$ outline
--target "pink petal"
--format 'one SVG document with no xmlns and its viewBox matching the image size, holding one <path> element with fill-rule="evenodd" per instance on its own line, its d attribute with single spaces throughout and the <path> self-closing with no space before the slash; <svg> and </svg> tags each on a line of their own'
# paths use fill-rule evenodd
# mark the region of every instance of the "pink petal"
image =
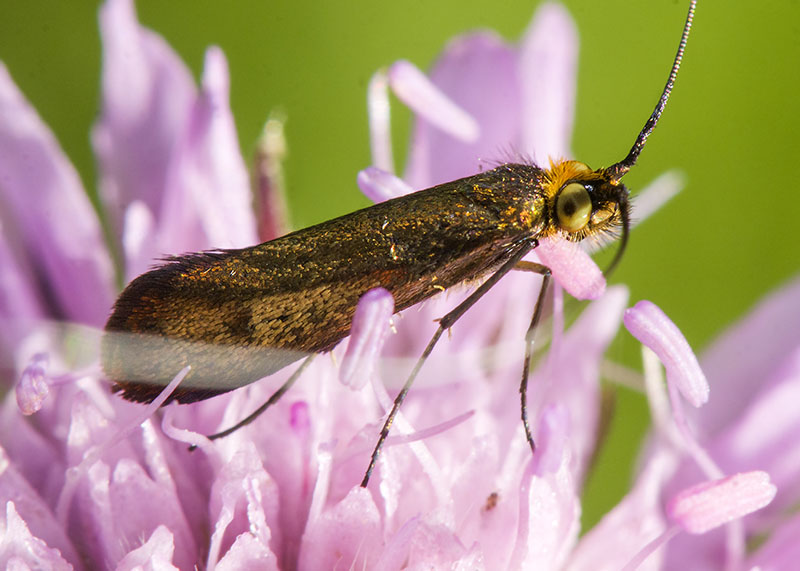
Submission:
<svg viewBox="0 0 800 571">
<path fill-rule="evenodd" d="M 734 475 L 718 480 L 702 483 L 680 493 L 671 500 L 666 508 L 668 515 L 690 533 L 701 534 L 760 509 L 770 503 L 778 490 L 770 481 L 769 475 L 765 472 L 749 472 Z"/>
<path fill-rule="evenodd" d="M 89 557 L 99 560 L 118 561 L 124 556 L 123 547 L 120 542 L 115 541 L 113 507 L 109 492 L 109 466 L 102 462 L 95 462 L 88 471 L 88 475 L 84 484 L 87 489 L 82 494 L 86 499 L 83 505 L 85 512 L 80 521 L 80 527 L 71 529 L 72 534 L 78 532 L 81 551 L 89 552 Z M 59 518 L 66 523 L 68 514 L 59 514 Z"/>
<path fill-rule="evenodd" d="M 307 569 L 361 568 L 370 569 L 377 558 L 382 541 L 381 530 L 381 518 L 368 490 L 360 487 L 354 487 L 343 500 L 322 514 L 318 519 L 309 522 L 303 537 L 299 567 Z"/>
<path fill-rule="evenodd" d="M 557 403 L 570 411 L 570 429 L 568 446 L 573 458 L 571 465 L 572 475 L 576 481 L 582 481 L 597 444 L 597 431 L 600 403 L 600 366 L 605 352 L 619 330 L 624 310 L 628 300 L 628 290 L 622 286 L 615 286 L 608 289 L 603 297 L 591 303 L 561 339 L 552 345 L 548 359 L 537 368 L 528 391 L 544 403 Z M 541 378 L 545 379 L 546 387 L 537 381 Z M 534 438 L 541 438 L 535 433 Z"/>
<path fill-rule="evenodd" d="M 160 239 L 165 251 L 174 252 L 196 251 L 211 247 L 220 248 L 242 247 L 254 244 L 257 239 L 254 216 L 250 207 L 251 199 L 248 173 L 240 153 L 233 119 L 228 100 L 228 72 L 227 63 L 220 49 L 212 48 L 207 51 L 203 80 L 203 90 L 192 109 L 186 129 L 176 148 L 165 195 L 160 230 Z"/>
<path fill-rule="evenodd" d="M 139 26 L 132 0 L 111 0 L 102 6 L 100 12 L 100 26 L 103 45 L 102 94 L 103 99 L 101 116 L 93 131 L 92 142 L 99 160 L 101 193 L 117 222 L 121 221 L 122 212 L 132 200 L 142 200 L 160 221 L 162 199 L 168 170 L 176 142 L 184 130 L 196 92 L 191 73 L 162 37 Z"/>
<path fill-rule="evenodd" d="M 423 525 L 419 516 L 407 520 L 400 528 L 399 530 L 387 538 L 385 545 L 380 554 L 380 558 L 375 567 L 377 569 L 392 569 L 397 566 L 397 562 L 406 560 L 412 542 L 419 528 Z"/>
<path fill-rule="evenodd" d="M 665 479 L 671 474 L 673 462 L 667 453 L 652 456 L 637 480 L 632 490 L 583 537 L 570 557 L 568 569 L 590 569 L 596 571 L 615 571 L 621 569 L 642 549 L 651 541 L 665 531 L 666 525 L 662 512 L 661 501 L 661 492 Z M 639 569 L 657 570 L 662 568 L 663 550 L 659 550 L 647 558 L 644 564 Z"/>
<path fill-rule="evenodd" d="M 36 322 L 45 315 L 46 311 L 37 291 L 37 287 L 30 268 L 24 269 L 17 261 L 0 224 L 0 321 L 3 325 L 0 329 L 0 390 L 8 390 L 19 373 L 20 359 L 25 359 L 27 355 L 17 353 L 26 338 L 35 326 Z"/>
<path fill-rule="evenodd" d="M 534 474 L 538 476 L 544 476 L 558 472 L 569 453 L 567 438 L 571 430 L 570 415 L 564 406 L 558 405 L 549 405 L 541 412 L 537 433 L 541 440 L 541 445 L 539 445 L 533 458 L 533 466 Z"/>
<path fill-rule="evenodd" d="M 284 180 L 283 165 L 287 152 L 287 144 L 284 134 L 285 119 L 276 114 L 268 119 L 257 142 L 254 161 L 254 209 L 256 214 L 258 230 L 258 241 L 263 242 L 271 240 L 287 233 L 289 229 Z"/>
<path fill-rule="evenodd" d="M 365 293 L 359 300 L 352 323 L 350 336 L 345 354 L 339 372 L 341 381 L 355 390 L 359 389 L 366 385 L 373 373 L 375 362 L 379 355 L 388 334 L 391 316 L 394 312 L 394 299 L 391 293 L 383 288 L 375 288 Z"/>
<path fill-rule="evenodd" d="M 388 75 L 389 83 L 397 97 L 420 117 L 449 135 L 465 142 L 475 142 L 479 135 L 479 127 L 473 118 L 450 99 L 434 85 L 428 77 L 409 61 L 401 60 L 396 62 L 390 67 Z"/>
<path fill-rule="evenodd" d="M 392 174 L 376 167 L 368 167 L 357 174 L 357 183 L 362 192 L 372 201 L 376 203 L 395 198 L 408 194 L 414 190 L 406 182 Z"/>
<path fill-rule="evenodd" d="M 275 482 L 265 469 L 258 457 L 258 452 L 252 442 L 245 442 L 243 446 L 239 446 L 218 475 L 211 490 L 210 509 L 215 524 L 209 547 L 209 566 L 213 566 L 219 554 L 227 552 L 232 546 L 235 538 L 243 533 L 250 532 L 263 546 L 280 545 L 282 541 L 289 541 L 293 530 L 285 524 L 288 516 L 300 517 L 300 514 L 279 514 L 279 491 Z M 295 553 L 285 554 L 293 558 Z M 283 565 L 290 566 L 289 562 L 284 561 Z"/>
<path fill-rule="evenodd" d="M 534 475 L 527 483 L 524 475 L 520 493 L 520 520 L 517 543 L 509 568 L 518 569 L 559 569 L 577 541 L 580 525 L 580 503 L 575 483 L 570 470 L 571 453 L 569 447 L 564 445 L 570 433 L 569 415 L 564 407 L 558 405 L 547 408 L 542 414 L 537 430 L 544 448 L 552 447 L 549 451 L 543 451 L 549 458 L 542 461 L 533 460 Z"/>
<path fill-rule="evenodd" d="M 103 457 L 110 457 L 113 453 L 123 454 L 127 447 L 127 439 L 145 423 L 166 400 L 188 373 L 191 367 L 186 366 L 178 373 L 154 401 L 143 407 L 138 407 L 137 411 L 132 417 L 114 426 L 114 430 L 106 430 L 107 422 L 98 409 L 86 400 L 86 395 L 78 393 L 75 398 L 70 427 L 70 437 L 77 436 L 76 440 L 72 442 L 76 449 L 90 446 L 90 441 L 94 444 L 83 454 L 67 472 L 66 481 L 60 493 L 56 510 L 61 520 L 66 520 L 73 502 L 75 491 L 95 464 Z"/>
<path fill-rule="evenodd" d="M 32 275 L 19 264 L 13 253 L 8 238 L 0 225 L 0 320 L 6 324 L 35 320 L 44 316 L 45 312 L 43 305 L 37 294 L 35 281 Z M 0 332 L 0 340 L 2 340 L 2 346 L 12 347 L 21 337 L 2 330 Z"/>
<path fill-rule="evenodd" d="M 142 201 L 133 200 L 125 210 L 123 227 L 122 246 L 126 262 L 125 267 L 126 282 L 145 272 L 153 267 L 153 260 L 164 254 L 158 248 L 155 232 L 155 221 L 152 213 Z"/>
<path fill-rule="evenodd" d="M 457 105 L 477 121 L 480 131 L 480 139 L 473 143 L 462 142 L 445 133 L 421 118 L 416 121 L 405 179 L 415 190 L 474 174 L 481 169 L 482 161 L 494 162 L 503 157 L 500 151 L 519 141 L 521 103 L 517 78 L 517 60 L 515 52 L 493 34 L 478 33 L 458 38 L 451 42 L 430 73 L 432 82 Z"/>
<path fill-rule="evenodd" d="M 71 399 L 67 406 L 70 415 L 69 424 L 69 431 L 66 437 L 66 459 L 70 466 L 78 465 L 91 448 L 103 444 L 108 438 L 108 421 L 96 404 L 91 401 L 91 397 L 83 392 L 77 392 Z M 111 451 L 116 453 L 114 460 L 123 458 L 129 443 L 125 442 L 123 446 L 117 447 Z"/>
<path fill-rule="evenodd" d="M 368 87 L 367 98 L 368 118 L 370 134 L 370 146 L 372 162 L 372 166 L 389 173 L 395 172 L 391 137 L 391 121 L 390 102 L 388 90 L 388 78 L 385 70 L 380 70 L 372 76 Z"/>
<path fill-rule="evenodd" d="M 744 567 L 748 569 L 773 570 L 791 569 L 800 559 L 800 543 L 798 539 L 800 535 L 800 515 L 795 513 L 787 521 L 783 521 L 772 533 L 764 545 L 755 552 Z"/>
<path fill-rule="evenodd" d="M 708 401 L 709 389 L 708 384 L 693 352 L 678 328 L 656 305 L 648 301 L 641 301 L 633 307 L 627 310 L 624 319 L 625 326 L 640 342 L 654 351 L 665 366 L 668 381 L 676 384 L 683 395 L 694 407 L 699 407 Z"/>
<path fill-rule="evenodd" d="M 564 289 L 574 297 L 578 299 L 596 299 L 602 295 L 605 290 L 606 283 L 602 272 L 587 253 L 581 249 L 578 244 L 559 238 L 542 240 L 535 251 L 542 263 L 550 268 L 553 276 Z"/>
<path fill-rule="evenodd" d="M 90 556 L 98 560 L 118 561 L 125 557 L 124 546 L 136 544 L 143 535 L 149 535 L 160 525 L 165 525 L 174 537 L 175 547 L 174 561 L 181 568 L 193 567 L 198 547 L 184 513 L 174 485 L 167 485 L 162 481 L 154 481 L 137 462 L 130 457 L 131 452 L 127 450 L 127 456 L 117 463 L 112 474 L 107 464 L 101 461 L 93 464 L 82 481 L 77 482 L 80 488 L 72 507 L 79 525 L 70 531 L 83 541 L 83 548 L 91 552 Z"/>
<path fill-rule="evenodd" d="M 50 508 L 40 494 L 41 483 L 24 475 L 15 459 L 6 454 L 6 451 L 0 448 L 0 505 L 6 508 L 5 534 L 2 530 L 2 520 L 0 520 L 0 553 L 4 553 L 22 546 L 33 537 L 60 553 L 61 557 L 74 564 L 78 564 L 80 560 L 76 551 L 65 530 L 56 519 Z M 41 476 L 45 476 L 44 481 L 51 475 L 46 473 L 48 466 L 58 468 L 54 457 L 46 458 L 36 473 Z M 23 527 L 16 527 L 16 532 L 10 528 L 17 525 L 11 518 L 18 518 Z M 36 453 L 46 452 L 44 448 L 36 447 Z M 33 448 L 31 439 L 26 439 L 29 448 Z M 33 485 L 40 485 L 40 491 L 35 490 Z M 23 429 L 18 429 L 18 436 L 22 436 Z M 13 516 L 7 512 L 13 508 Z M 0 554 L 0 563 L 3 560 Z"/>
<path fill-rule="evenodd" d="M 715 392 L 715 396 L 697 420 L 707 434 L 713 434 L 736 420 L 751 403 L 762 386 L 764 379 L 772 376 L 771 372 L 783 364 L 785 356 L 794 352 L 800 344 L 800 279 L 796 279 L 779 290 L 768 295 L 754 310 L 725 332 L 704 354 L 702 360 L 704 370 L 713 384 L 725 387 Z"/>
<path fill-rule="evenodd" d="M 36 270 L 47 283 L 47 292 L 59 306 L 51 309 L 52 313 L 76 322 L 97 325 L 103 324 L 112 301 L 113 269 L 105 247 L 98 219 L 84 191 L 77 173 L 64 154 L 52 134 L 16 87 L 4 66 L 0 63 L 0 203 L 8 216 L 4 231 L 8 243 L 17 245 L 21 250 L 17 255 L 37 262 Z"/>
<path fill-rule="evenodd" d="M 31 415 L 38 411 L 49 394 L 49 385 L 46 378 L 47 372 L 48 360 L 46 355 L 40 354 L 35 356 L 31 363 L 25 368 L 15 389 L 17 403 L 21 412 L 25 415 Z"/>
<path fill-rule="evenodd" d="M 800 492 L 800 448 L 796 444 L 800 439 L 800 419 L 795 404 L 800 401 L 800 347 L 787 357 L 780 370 L 759 380 L 762 384 L 758 393 L 751 396 L 751 403 L 732 424 L 717 433 L 708 443 L 710 453 L 727 472 L 745 471 L 757 467 L 768 472 L 778 491 L 776 498 L 762 516 L 766 518 L 773 517 L 792 509 Z"/>
<path fill-rule="evenodd" d="M 559 4 L 545 3 L 540 6 L 520 46 L 519 74 L 522 93 L 522 144 L 521 151 L 531 156 L 535 164 L 547 166 L 549 157 L 555 159 L 570 157 L 569 140 L 572 132 L 577 74 L 578 35 L 575 24 L 566 9 Z"/>
<path fill-rule="evenodd" d="M 642 222 L 652 215 L 684 188 L 686 184 L 686 177 L 681 170 L 670 170 L 660 175 L 643 189 L 636 194 L 633 198 L 633 214 L 634 218 L 632 227 L 638 226 Z"/>
<path fill-rule="evenodd" d="M 49 547 L 45 542 L 31 534 L 25 522 L 17 513 L 14 502 L 10 501 L 5 505 L 5 521 L 0 521 L 0 563 L 6 569 L 48 569 L 60 571 L 65 571 L 73 569 L 72 565 L 65 561 L 57 549 Z"/>
<path fill-rule="evenodd" d="M 449 527 L 435 522 L 431 523 L 423 521 L 415 527 L 409 548 L 409 554 L 405 557 L 387 561 L 384 568 L 391 569 L 405 568 L 422 570 L 439 569 L 472 570 L 485 568 L 485 558 L 477 543 L 467 547 L 460 541 L 458 535 Z"/>
<path fill-rule="evenodd" d="M 169 529 L 163 525 L 159 525 L 144 544 L 128 553 L 125 557 L 116 564 L 116 571 L 164 571 L 179 570 L 172 563 L 172 559 L 174 550 L 173 537 Z"/>
<path fill-rule="evenodd" d="M 67 404 L 63 409 L 58 411 L 63 416 L 59 419 L 62 423 L 68 420 L 68 431 L 66 438 L 64 454 L 67 464 L 65 472 L 63 468 L 59 484 L 63 480 L 55 509 L 58 518 L 65 522 L 76 503 L 75 499 L 85 490 L 88 476 L 93 468 L 99 470 L 98 466 L 103 465 L 108 472 L 108 463 L 114 464 L 133 453 L 130 440 L 116 438 L 115 432 L 109 435 L 109 419 L 104 415 L 111 410 L 111 404 L 107 401 L 100 403 L 93 401 L 94 395 L 81 391 L 76 391 L 71 394 Z M 107 446 L 112 438 L 116 441 L 116 446 Z M 100 480 L 107 482 L 109 477 L 106 473 Z M 86 536 L 94 538 L 94 530 Z M 105 464 L 97 461 L 101 455 Z M 118 559 L 122 554 L 118 553 L 114 559 Z M 50 399 L 57 402 L 61 399 Z M 101 547 L 97 546 L 98 554 Z"/>
<path fill-rule="evenodd" d="M 217 571 L 267 571 L 280 569 L 275 556 L 270 549 L 248 531 L 237 536 L 232 546 L 214 568 Z"/>
<path fill-rule="evenodd" d="M 153 481 L 174 494 L 180 504 L 182 515 L 193 538 L 205 537 L 208 527 L 207 494 L 207 470 L 213 470 L 209 466 L 216 458 L 208 462 L 199 453 L 195 454 L 188 452 L 182 443 L 178 445 L 155 427 L 153 421 L 147 421 L 141 425 L 141 456 L 136 460 L 144 463 L 147 471 Z M 189 550 L 201 543 L 195 539 L 195 543 L 187 541 L 183 534 L 185 530 L 182 522 L 180 527 L 172 530 L 177 552 L 173 559 L 182 559 L 194 556 Z"/>
<path fill-rule="evenodd" d="M 250 187 L 250 173 L 240 150 L 233 114 L 230 107 L 230 84 L 228 63 L 221 49 L 212 46 L 206 51 L 199 108 L 195 111 L 208 123 L 200 126 L 205 130 L 199 133 L 203 137 L 196 150 L 204 155 L 200 158 L 206 171 L 204 179 L 211 182 L 212 192 L 209 196 L 211 201 L 204 204 L 200 214 L 210 215 L 205 222 L 211 242 L 219 247 L 240 247 L 252 245 L 257 242 L 255 223 L 252 207 L 252 195 Z"/>
</svg>

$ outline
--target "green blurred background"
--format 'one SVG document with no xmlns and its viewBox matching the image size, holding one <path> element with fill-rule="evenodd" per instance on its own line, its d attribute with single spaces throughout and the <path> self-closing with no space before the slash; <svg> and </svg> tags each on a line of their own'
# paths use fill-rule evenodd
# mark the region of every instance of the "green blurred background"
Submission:
<svg viewBox="0 0 800 571">
<path fill-rule="evenodd" d="M 633 301 L 646 298 L 658 303 L 680 326 L 695 349 L 701 349 L 770 290 L 790 279 L 800 268 L 796 237 L 800 219 L 794 168 L 799 154 L 800 8 L 797 1 L 767 0 L 758 4 L 709 0 L 700 4 L 682 73 L 664 119 L 625 184 L 637 190 L 669 168 L 683 168 L 689 180 L 686 190 L 634 232 L 627 254 L 612 280 L 629 285 Z M 531 1 L 488 2 L 471 0 L 384 2 L 239 1 L 234 3 L 191 0 L 137 2 L 140 21 L 164 36 L 199 77 L 206 46 L 221 45 L 229 60 L 232 79 L 232 103 L 243 151 L 249 157 L 267 114 L 278 109 L 288 117 L 286 132 L 290 153 L 285 168 L 293 226 L 302 227 L 367 205 L 355 184 L 356 173 L 369 164 L 365 95 L 368 78 L 378 68 L 403 57 L 426 69 L 451 36 L 480 27 L 495 29 L 512 42 L 521 36 L 538 3 Z M 574 143 L 575 157 L 596 167 L 622 159 L 659 95 L 673 56 L 687 6 L 685 0 L 620 1 L 572 0 L 565 2 L 578 24 L 581 47 Z M 0 4 L 0 55 L 18 84 L 59 138 L 91 193 L 95 183 L 95 167 L 87 135 L 98 110 L 100 55 L 96 2 L 5 1 Z M 638 443 L 647 427 L 648 415 L 643 396 L 621 389 L 611 437 L 588 484 L 584 520 L 589 526 L 620 499 L 629 485 Z M 638 368 L 638 346 L 624 333 L 610 351 L 610 358 Z M 404 153 L 410 116 L 396 103 L 394 113 L 396 152 Z"/>
</svg>

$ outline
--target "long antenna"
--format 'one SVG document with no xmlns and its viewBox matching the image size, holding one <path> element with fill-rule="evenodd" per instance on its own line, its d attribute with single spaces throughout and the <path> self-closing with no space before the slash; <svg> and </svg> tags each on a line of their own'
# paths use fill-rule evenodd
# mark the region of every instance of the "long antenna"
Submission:
<svg viewBox="0 0 800 571">
<path fill-rule="evenodd" d="M 665 87 L 651 115 L 645 124 L 628 154 L 623 160 L 607 168 L 606 172 L 613 180 L 619 180 L 634 166 L 649 136 L 655 128 L 662 114 L 674 85 L 680 67 L 691 28 L 697 0 L 691 0 L 683 31 L 675 58 Z"/>
</svg>

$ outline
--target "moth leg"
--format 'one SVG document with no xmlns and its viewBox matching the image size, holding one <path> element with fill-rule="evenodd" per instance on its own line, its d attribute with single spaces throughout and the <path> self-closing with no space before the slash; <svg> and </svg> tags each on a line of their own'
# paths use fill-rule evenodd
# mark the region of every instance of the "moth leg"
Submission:
<svg viewBox="0 0 800 571">
<path fill-rule="evenodd" d="M 541 264 L 521 260 L 513 269 L 532 272 L 542 275 L 542 282 L 535 306 L 532 318 L 525 337 L 525 352 L 522 375 L 519 389 L 521 402 L 521 416 L 526 438 L 532 451 L 535 452 L 536 446 L 531 431 L 528 417 L 527 400 L 527 389 L 536 330 L 541 319 L 546 294 L 551 277 L 551 269 Z"/>
<path fill-rule="evenodd" d="M 304 371 L 309 366 L 315 355 L 313 354 L 308 356 L 283 384 L 258 408 L 252 413 L 238 423 L 227 429 L 217 433 L 207 436 L 211 440 L 215 440 L 226 436 L 251 423 L 267 409 L 274 404 L 289 390 Z"/>
<path fill-rule="evenodd" d="M 361 483 L 361 487 L 366 487 L 376 464 L 381 450 L 397 414 L 420 369 L 445 330 L 447 330 L 506 274 L 517 266 L 521 260 L 538 243 L 534 238 L 523 242 L 516 247 L 516 252 L 485 281 L 462 302 L 439 320 L 439 326 L 412 370 L 401 390 L 394 400 L 393 405 L 383 426 L 364 477 Z"/>
</svg>

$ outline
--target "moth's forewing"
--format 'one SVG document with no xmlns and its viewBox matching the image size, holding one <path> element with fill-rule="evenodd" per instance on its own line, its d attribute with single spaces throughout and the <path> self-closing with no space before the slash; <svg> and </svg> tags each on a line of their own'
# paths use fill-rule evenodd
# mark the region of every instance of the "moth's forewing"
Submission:
<svg viewBox="0 0 800 571">
<path fill-rule="evenodd" d="M 251 248 L 198 253 L 175 257 L 132 281 L 119 297 L 105 328 L 111 335 L 103 342 L 102 361 L 106 375 L 120 386 L 126 399 L 148 402 L 184 365 L 193 366 L 176 399 L 183 403 L 200 400 L 247 384 L 272 373 L 307 354 L 329 351 L 348 334 L 358 300 L 368 290 L 381 286 L 393 294 L 397 311 L 410 307 L 454 285 L 482 277 L 506 261 L 521 243 L 527 243 L 546 226 L 543 192 L 539 184 L 542 171 L 531 165 L 504 165 L 493 170 L 404 196 L 313 226 Z"/>
</svg>

